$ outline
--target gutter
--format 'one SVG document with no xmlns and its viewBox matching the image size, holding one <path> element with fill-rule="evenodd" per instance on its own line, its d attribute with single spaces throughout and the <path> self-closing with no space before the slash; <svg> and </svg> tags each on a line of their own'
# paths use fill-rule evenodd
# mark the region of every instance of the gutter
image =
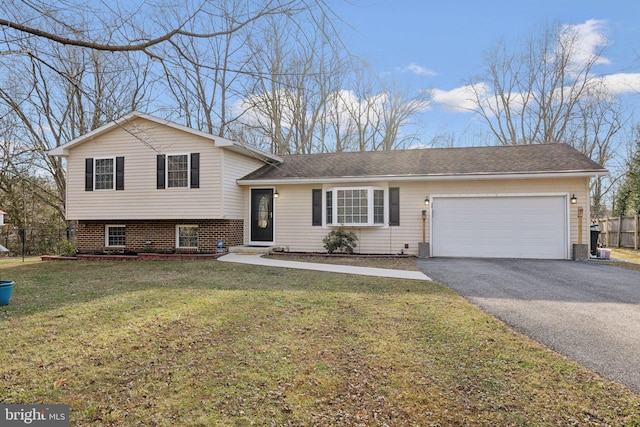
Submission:
<svg viewBox="0 0 640 427">
<path fill-rule="evenodd" d="M 502 173 L 437 174 L 431 175 L 420 175 L 400 176 L 396 175 L 376 176 L 315 177 L 260 179 L 240 179 L 236 181 L 238 185 L 274 185 L 297 184 L 338 183 L 371 182 L 401 182 L 416 181 L 420 182 L 469 180 L 471 178 L 479 180 L 531 179 L 558 178 L 595 178 L 610 175 L 606 169 L 592 171 L 568 171 L 546 172 Z"/>
</svg>

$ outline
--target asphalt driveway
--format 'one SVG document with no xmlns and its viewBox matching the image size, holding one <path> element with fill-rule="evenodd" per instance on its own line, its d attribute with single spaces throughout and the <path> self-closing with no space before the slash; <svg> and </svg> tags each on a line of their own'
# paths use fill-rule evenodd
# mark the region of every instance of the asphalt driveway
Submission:
<svg viewBox="0 0 640 427">
<path fill-rule="evenodd" d="M 418 261 L 418 267 L 428 276 L 449 287 L 520 332 L 610 379 L 626 385 L 636 393 L 640 393 L 640 272 L 605 265 L 598 262 L 478 259 L 429 259 Z"/>
</svg>

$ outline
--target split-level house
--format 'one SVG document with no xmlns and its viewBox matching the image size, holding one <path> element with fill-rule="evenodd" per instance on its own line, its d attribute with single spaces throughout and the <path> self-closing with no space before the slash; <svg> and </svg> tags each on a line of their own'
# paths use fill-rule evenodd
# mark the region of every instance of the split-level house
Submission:
<svg viewBox="0 0 640 427">
<path fill-rule="evenodd" d="M 589 180 L 608 173 L 603 167 L 568 145 L 556 144 L 334 153 L 274 156 L 245 145 L 138 112 L 134 112 L 50 151 L 50 155 L 67 158 L 66 218 L 78 222 L 78 252 L 214 252 L 217 248 L 243 245 L 272 246 L 286 251 L 325 252 L 322 240 L 331 231 L 342 225 L 359 237 L 356 252 L 376 254 L 426 254 L 437 257 L 486 257 L 571 259 L 574 244 L 589 244 Z"/>
</svg>

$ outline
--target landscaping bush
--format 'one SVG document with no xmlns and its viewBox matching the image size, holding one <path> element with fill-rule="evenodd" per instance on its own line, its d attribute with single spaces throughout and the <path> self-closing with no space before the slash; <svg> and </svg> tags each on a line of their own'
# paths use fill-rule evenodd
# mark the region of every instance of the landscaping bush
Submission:
<svg viewBox="0 0 640 427">
<path fill-rule="evenodd" d="M 77 252 L 77 244 L 74 242 L 67 240 L 65 240 L 60 243 L 59 250 L 61 256 L 66 256 L 71 257 L 76 256 Z"/>
<path fill-rule="evenodd" d="M 354 232 L 346 231 L 342 226 L 337 229 L 331 231 L 323 240 L 324 246 L 328 253 L 332 254 L 336 251 L 353 255 L 354 249 L 357 245 L 358 238 Z"/>
</svg>

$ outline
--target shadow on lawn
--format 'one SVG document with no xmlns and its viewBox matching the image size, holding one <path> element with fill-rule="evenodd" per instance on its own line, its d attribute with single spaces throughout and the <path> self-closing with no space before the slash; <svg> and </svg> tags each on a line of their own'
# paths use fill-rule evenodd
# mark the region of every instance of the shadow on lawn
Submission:
<svg viewBox="0 0 640 427">
<path fill-rule="evenodd" d="M 298 291 L 343 293 L 384 294 L 414 293 L 427 294 L 450 294 L 449 290 L 435 283 L 422 281 L 381 278 L 343 274 L 223 263 L 218 261 L 209 260 L 205 261 L 165 261 L 133 262 L 111 261 L 38 263 L 2 269 L 3 276 L 15 281 L 12 298 L 9 305 L 0 307 L 0 319 L 20 317 L 63 307 L 146 290 L 168 290 L 167 298 L 178 297 L 181 290 L 280 291 Z"/>
</svg>

